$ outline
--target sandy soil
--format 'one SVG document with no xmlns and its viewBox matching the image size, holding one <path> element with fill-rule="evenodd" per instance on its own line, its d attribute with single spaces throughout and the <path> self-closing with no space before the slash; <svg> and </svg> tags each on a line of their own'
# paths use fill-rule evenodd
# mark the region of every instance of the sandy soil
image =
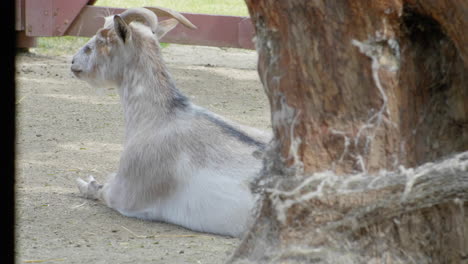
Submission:
<svg viewBox="0 0 468 264">
<path fill-rule="evenodd" d="M 18 57 L 17 66 L 18 101 L 17 170 L 17 263 L 222 263 L 239 243 L 238 239 L 194 232 L 167 223 L 147 222 L 122 216 L 98 202 L 87 200 L 80 196 L 75 185 L 75 178 L 94 175 L 98 181 L 104 181 L 107 174 L 116 171 L 123 135 L 123 118 L 116 89 L 96 90 L 71 76 L 68 69 L 71 56 L 55 57 L 46 57 L 38 55 L 23 55 Z M 269 110 L 266 98 L 256 72 L 256 55 L 253 51 L 172 45 L 164 50 L 165 58 L 178 85 L 194 102 L 222 115 L 248 125 L 268 130 L 269 122 Z"/>
</svg>

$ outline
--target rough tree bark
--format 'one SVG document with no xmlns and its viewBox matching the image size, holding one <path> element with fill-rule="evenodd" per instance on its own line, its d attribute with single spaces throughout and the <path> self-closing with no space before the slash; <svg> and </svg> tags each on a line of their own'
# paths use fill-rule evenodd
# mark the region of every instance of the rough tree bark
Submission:
<svg viewBox="0 0 468 264">
<path fill-rule="evenodd" d="M 361 263 L 468 263 L 468 220 L 464 212 L 468 209 L 468 153 L 461 153 L 468 150 L 468 2 L 463 0 L 341 0 L 337 1 L 315 0 L 246 0 L 256 31 L 256 43 L 259 56 L 258 71 L 270 102 L 274 139 L 265 154 L 264 172 L 253 188 L 261 193 L 255 220 L 249 232 L 232 258 L 231 263 L 258 262 Z"/>
</svg>

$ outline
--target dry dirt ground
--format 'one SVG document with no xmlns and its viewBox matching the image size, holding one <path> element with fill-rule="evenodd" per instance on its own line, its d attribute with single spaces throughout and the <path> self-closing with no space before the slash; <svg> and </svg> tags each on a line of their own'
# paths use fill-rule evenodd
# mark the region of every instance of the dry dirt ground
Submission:
<svg viewBox="0 0 468 264">
<path fill-rule="evenodd" d="M 69 70 L 71 56 L 49 57 L 37 55 L 20 55 L 17 60 L 17 154 L 16 202 L 17 208 L 16 243 L 17 263 L 205 263 L 223 263 L 239 243 L 238 239 L 194 232 L 167 223 L 147 222 L 122 216 L 98 202 L 84 199 L 79 195 L 74 179 L 94 175 L 98 181 L 105 181 L 107 174 L 116 171 L 123 138 L 123 118 L 117 92 L 114 88 L 97 90 L 72 77 Z M 171 45 L 164 49 L 164 56 L 178 85 L 194 102 L 220 114 L 245 124 L 268 130 L 270 121 L 268 104 L 256 71 L 256 55 L 254 51 Z"/>
</svg>

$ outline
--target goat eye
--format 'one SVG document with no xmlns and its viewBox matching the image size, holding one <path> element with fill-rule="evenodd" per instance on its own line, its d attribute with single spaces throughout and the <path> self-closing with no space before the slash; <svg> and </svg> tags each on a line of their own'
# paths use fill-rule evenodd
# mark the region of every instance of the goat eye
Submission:
<svg viewBox="0 0 468 264">
<path fill-rule="evenodd" d="M 90 54 L 91 52 L 92 51 L 90 46 L 85 46 L 84 51 L 86 54 Z"/>
</svg>

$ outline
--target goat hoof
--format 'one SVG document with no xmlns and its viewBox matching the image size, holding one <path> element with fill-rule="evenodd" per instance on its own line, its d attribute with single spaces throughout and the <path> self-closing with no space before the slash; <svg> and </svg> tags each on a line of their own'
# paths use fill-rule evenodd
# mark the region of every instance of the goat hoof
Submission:
<svg viewBox="0 0 468 264">
<path fill-rule="evenodd" d="M 98 197 L 98 192 L 102 187 L 102 185 L 97 183 L 93 176 L 89 175 L 87 181 L 86 181 L 80 178 L 76 178 L 78 188 L 81 194 L 83 194 L 85 198 L 92 199 L 97 199 Z"/>
</svg>

